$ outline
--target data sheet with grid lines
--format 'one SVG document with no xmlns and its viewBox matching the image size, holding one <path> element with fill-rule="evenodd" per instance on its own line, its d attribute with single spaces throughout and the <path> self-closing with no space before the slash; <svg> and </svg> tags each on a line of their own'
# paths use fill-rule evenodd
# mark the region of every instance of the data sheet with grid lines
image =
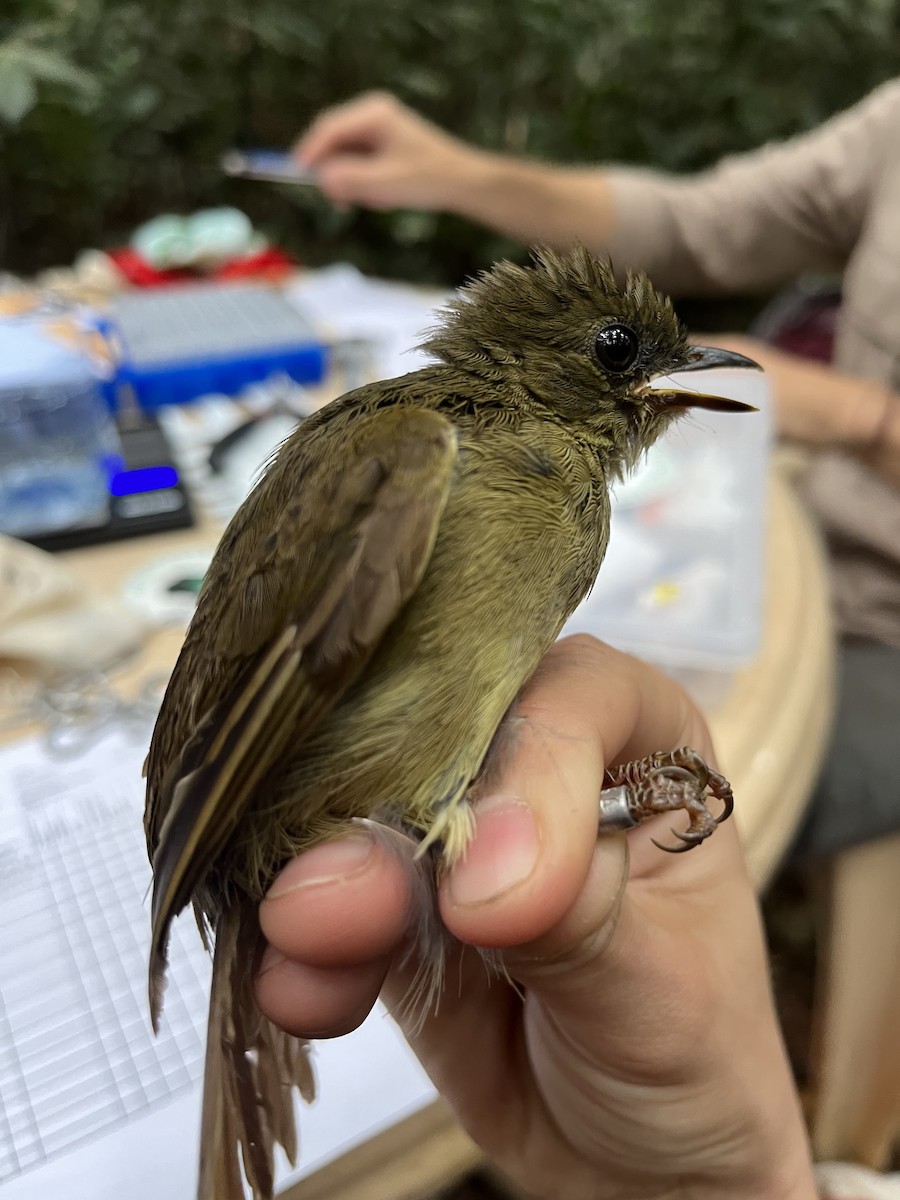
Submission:
<svg viewBox="0 0 900 1200">
<path fill-rule="evenodd" d="M 149 938 L 148 867 L 141 826 L 142 786 L 139 770 L 148 740 L 117 733 L 74 758 L 53 758 L 39 741 L 0 751 L 0 1196 L 53 1163 L 70 1157 L 165 1108 L 191 1113 L 175 1125 L 180 1139 L 196 1137 L 210 968 L 191 919 L 175 923 L 163 1023 L 158 1038 L 150 1030 L 147 1001 L 147 950 Z M 399 1081 L 396 1094 L 382 1109 L 341 1104 L 348 1090 L 335 1081 L 329 1132 L 317 1131 L 323 1117 L 313 1109 L 301 1114 L 301 1139 L 308 1147 L 312 1123 L 314 1157 L 331 1158 L 344 1137 L 349 1142 L 430 1100 L 433 1091 L 387 1019 L 366 1022 L 373 1073 L 383 1083 L 385 1068 Z M 191 1167 L 167 1194 L 191 1196 Z M 336 1060 L 344 1057 L 359 1082 L 360 1064 L 334 1042 Z M 317 1053 L 321 1092 L 331 1071 Z M 190 1162 L 196 1147 L 179 1147 L 178 1162 Z M 139 1194 L 136 1179 L 128 1195 Z"/>
<path fill-rule="evenodd" d="M 209 970 L 202 955 L 187 953 L 184 943 L 191 930 L 182 922 L 173 937 L 171 983 L 166 1000 L 166 1021 L 158 1039 L 152 1035 L 147 1014 L 144 889 L 147 885 L 147 857 L 136 828 L 131 756 L 110 764 L 101 782 L 92 777 L 90 765 L 60 761 L 22 763 L 14 774 L 12 794 L 0 801 L 3 823 L 0 839 L 0 1182 L 190 1087 L 199 1079 L 203 1054 L 204 1012 Z M 67 790 L 61 797 L 54 786 L 62 769 L 69 776 Z"/>
</svg>

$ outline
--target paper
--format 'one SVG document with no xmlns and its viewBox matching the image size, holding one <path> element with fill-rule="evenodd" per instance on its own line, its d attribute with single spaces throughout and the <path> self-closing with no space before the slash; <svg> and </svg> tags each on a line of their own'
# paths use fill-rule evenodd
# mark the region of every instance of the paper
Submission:
<svg viewBox="0 0 900 1200">
<path fill-rule="evenodd" d="M 51 758 L 41 740 L 0 750 L 0 1194 L 4 1200 L 57 1196 L 70 1200 L 190 1200 L 194 1194 L 209 968 L 191 917 L 181 917 L 173 932 L 169 980 L 161 1034 L 156 1039 L 150 1031 L 146 993 L 149 873 L 141 826 L 143 787 L 139 772 L 149 738 L 113 730 L 78 757 Z M 315 1059 L 321 1099 L 311 1108 L 299 1107 L 302 1167 L 282 1180 L 297 1179 L 435 1098 L 435 1091 L 390 1020 L 378 1010 L 354 1036 L 316 1045 Z"/>
<path fill-rule="evenodd" d="M 340 339 L 355 338 L 371 341 L 375 379 L 390 378 L 416 370 L 434 361 L 417 348 L 430 328 L 437 324 L 439 307 L 449 295 L 427 295 L 412 286 L 367 278 L 349 264 L 339 264 L 302 277 L 288 287 L 287 296 L 316 328 Z"/>
</svg>

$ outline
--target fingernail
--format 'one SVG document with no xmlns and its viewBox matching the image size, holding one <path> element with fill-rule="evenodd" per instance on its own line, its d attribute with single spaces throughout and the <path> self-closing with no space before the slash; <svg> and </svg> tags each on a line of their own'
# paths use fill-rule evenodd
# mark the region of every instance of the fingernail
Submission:
<svg viewBox="0 0 900 1200">
<path fill-rule="evenodd" d="M 266 900 L 274 900 L 303 888 L 331 884 L 349 878 L 364 869 L 372 854 L 374 843 L 368 836 L 352 836 L 318 846 L 294 858 L 282 871 L 266 896 Z"/>
<path fill-rule="evenodd" d="M 474 906 L 490 902 L 528 878 L 534 870 L 538 858 L 539 839 L 536 821 L 530 807 L 514 797 L 496 796 L 481 802 L 475 808 L 475 834 L 463 858 L 449 873 L 448 889 L 451 902 L 463 906 Z"/>
<path fill-rule="evenodd" d="M 261 957 L 257 974 L 257 979 L 268 971 L 286 961 L 286 956 L 279 951 L 272 944 L 267 944 L 265 949 Z"/>
</svg>

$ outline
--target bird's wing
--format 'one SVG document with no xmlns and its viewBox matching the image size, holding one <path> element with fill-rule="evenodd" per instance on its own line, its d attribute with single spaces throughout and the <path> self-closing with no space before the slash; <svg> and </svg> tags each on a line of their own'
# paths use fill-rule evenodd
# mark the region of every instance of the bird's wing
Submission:
<svg viewBox="0 0 900 1200">
<path fill-rule="evenodd" d="M 154 1024 L 160 1013 L 169 922 L 182 910 L 225 846 L 254 793 L 287 749 L 303 743 L 360 673 L 389 625 L 418 586 L 431 555 L 456 460 L 456 430 L 442 415 L 423 409 L 391 407 L 363 416 L 345 430 L 339 458 L 307 455 L 297 478 L 264 480 L 273 520 L 263 528 L 249 516 L 224 538 L 159 717 L 148 757 L 146 826 L 154 873 L 150 986 Z M 229 557 L 251 567 L 237 578 L 228 569 Z M 267 547 L 256 560 L 254 546 L 241 545 L 249 539 Z M 185 712 L 197 713 L 196 721 L 186 721 Z"/>
</svg>

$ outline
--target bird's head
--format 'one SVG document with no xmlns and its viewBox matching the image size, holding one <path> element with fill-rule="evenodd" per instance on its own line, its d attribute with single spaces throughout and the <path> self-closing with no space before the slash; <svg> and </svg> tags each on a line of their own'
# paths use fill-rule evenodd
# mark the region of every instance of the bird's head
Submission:
<svg viewBox="0 0 900 1200">
<path fill-rule="evenodd" d="M 692 345 L 668 298 L 660 294 L 643 274 L 629 274 L 623 285 L 616 281 L 611 265 L 579 247 L 564 255 L 547 250 L 538 251 L 530 268 L 503 261 L 468 284 L 447 310 L 443 325 L 433 332 L 424 348 L 445 362 L 482 379 L 503 396 L 517 396 L 545 411 L 549 418 L 567 422 L 595 445 L 614 471 L 631 466 L 675 418 L 691 408 L 746 412 L 751 407 L 738 401 L 680 387 L 670 378 L 674 373 L 720 367 L 758 367 L 752 360 L 731 352 Z"/>
</svg>

